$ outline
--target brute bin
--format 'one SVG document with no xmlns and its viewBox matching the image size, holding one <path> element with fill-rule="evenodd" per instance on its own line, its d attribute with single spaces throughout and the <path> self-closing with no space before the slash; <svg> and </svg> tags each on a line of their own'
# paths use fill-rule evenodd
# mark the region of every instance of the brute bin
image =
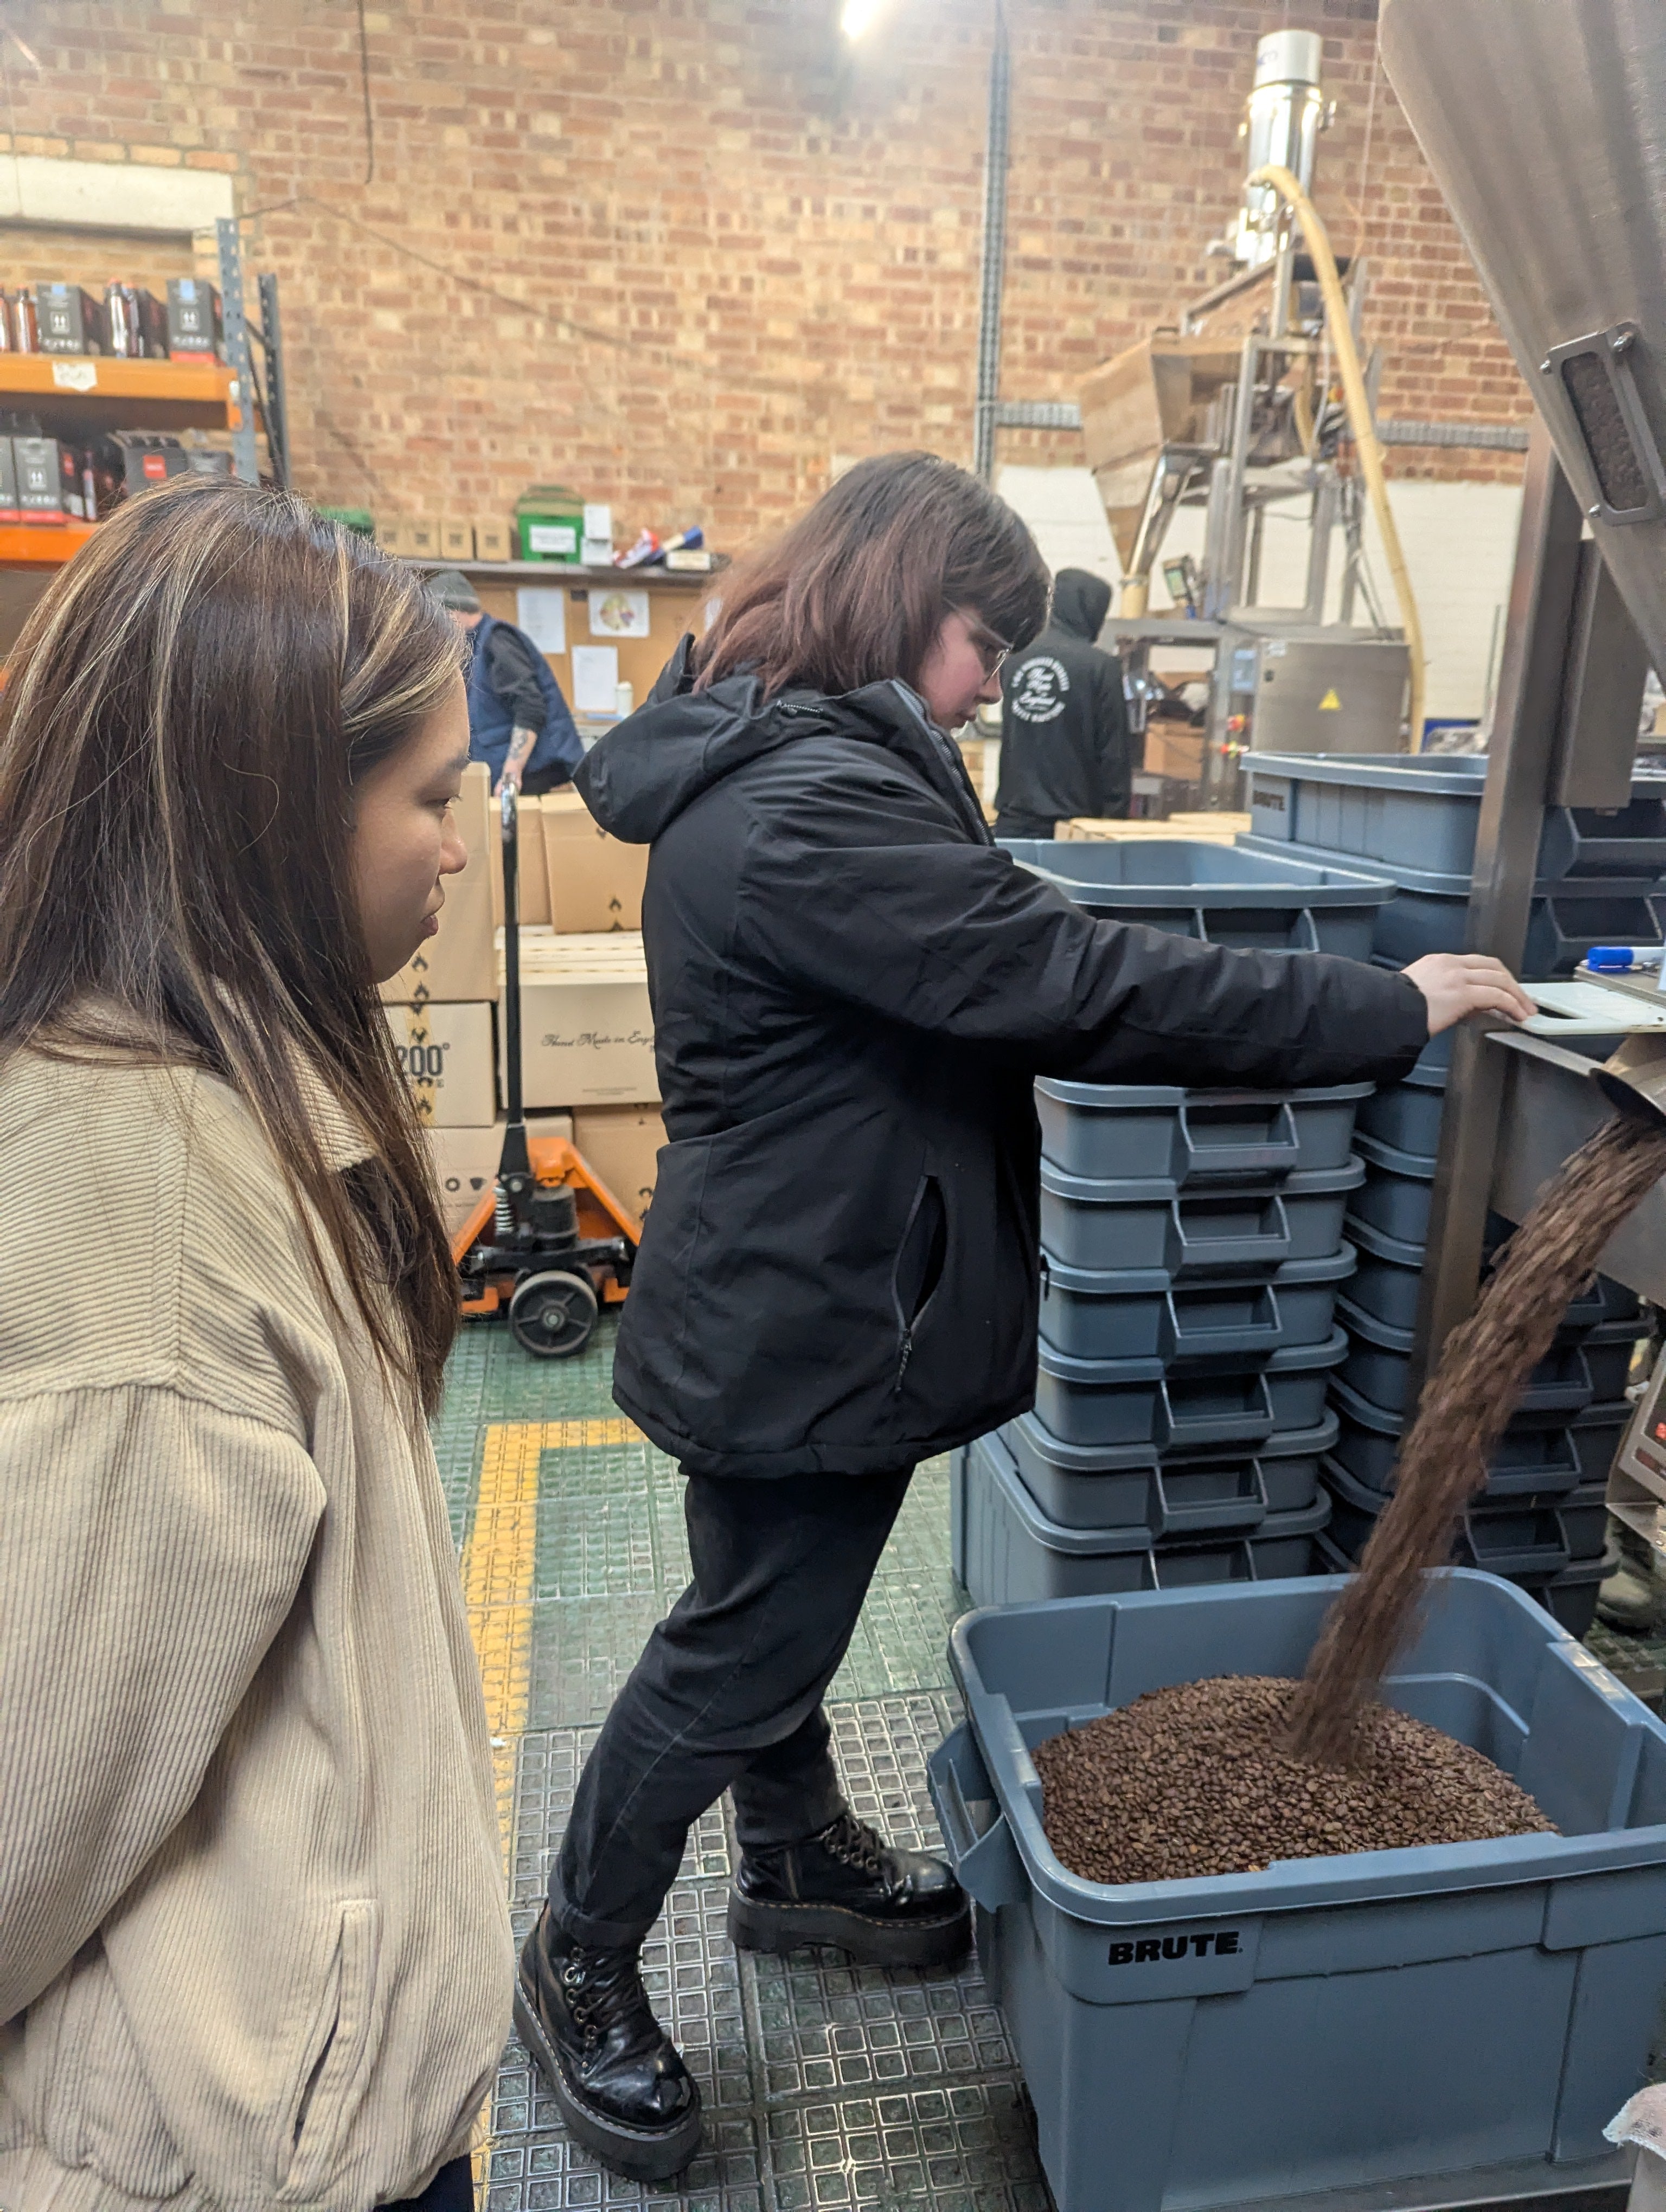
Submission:
<svg viewBox="0 0 1666 2212">
<path fill-rule="evenodd" d="M 1564 1832 L 1276 1863 L 1263 1872 L 1115 1887 L 1085 1881 L 1063 1868 L 1046 1840 L 1034 1745 L 1158 1687 L 1221 1674 L 1299 1675 L 1341 1578 L 1171 1589 L 971 1613 L 952 1632 L 951 1658 L 969 1717 L 931 1760 L 932 1792 L 958 1876 L 975 1902 L 978 1954 L 1021 2063 L 1036 2109 L 1041 2157 L 1060 2212 L 1188 2212 L 1371 2188 L 1416 2179 L 1426 2191 L 1398 2201 L 1463 2203 L 1566 2183 L 1569 2167 L 1607 2185 L 1625 2171 L 1606 2157 L 1602 2125 L 1644 2077 L 1666 1954 L 1666 1728 L 1527 1595 L 1493 1577 L 1455 1569 L 1436 1575 L 1413 1644 L 1384 1688 L 1387 1700 L 1482 1750 L 1517 1778 Z"/>
</svg>

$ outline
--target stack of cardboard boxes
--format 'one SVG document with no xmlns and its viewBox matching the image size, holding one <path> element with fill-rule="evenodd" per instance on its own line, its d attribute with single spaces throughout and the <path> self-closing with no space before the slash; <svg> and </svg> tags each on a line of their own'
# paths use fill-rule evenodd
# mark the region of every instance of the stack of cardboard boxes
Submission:
<svg viewBox="0 0 1666 2212">
<path fill-rule="evenodd" d="M 641 932 L 641 900 L 647 849 L 623 845 L 599 830 L 575 792 L 521 800 L 519 807 L 523 1089 L 530 1134 L 570 1136 L 601 1181 L 639 1218 L 648 1209 L 663 1134 Z M 470 765 L 457 813 L 471 861 L 462 876 L 447 879 L 439 932 L 382 991 L 388 1020 L 432 1145 L 450 1232 L 454 1236 L 493 1182 L 502 1144 L 499 1015 L 502 994 L 501 845 L 484 765 Z"/>
</svg>

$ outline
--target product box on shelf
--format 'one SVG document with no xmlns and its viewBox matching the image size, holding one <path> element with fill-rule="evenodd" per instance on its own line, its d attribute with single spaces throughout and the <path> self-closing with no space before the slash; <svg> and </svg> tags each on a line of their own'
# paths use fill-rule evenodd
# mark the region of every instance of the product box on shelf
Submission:
<svg viewBox="0 0 1666 2212">
<path fill-rule="evenodd" d="M 381 551 L 393 557 L 403 557 L 409 550 L 410 522 L 405 519 L 398 517 L 380 518 L 376 520 L 374 529 L 375 542 Z"/>
<path fill-rule="evenodd" d="M 104 306 L 105 326 L 110 355 L 121 359 L 165 358 L 167 354 L 166 308 L 152 292 L 143 288 L 116 281 L 106 287 Z"/>
<path fill-rule="evenodd" d="M 575 494 L 561 485 L 532 486 L 516 503 L 515 513 L 519 557 L 526 561 L 572 566 L 580 564 L 584 527 L 584 503 Z"/>
<path fill-rule="evenodd" d="M 34 301 L 38 328 L 38 349 L 44 353 L 63 355 L 101 355 L 106 349 L 104 319 L 102 306 L 80 286 L 66 283 L 44 283 L 34 286 Z"/>
<path fill-rule="evenodd" d="M 475 559 L 475 532 L 473 524 L 468 520 L 442 517 L 439 523 L 439 557 L 446 562 L 466 563 Z"/>
<path fill-rule="evenodd" d="M 658 1104 L 659 1089 L 646 968 L 639 932 L 581 935 L 530 929 L 520 933 L 523 1086 L 528 1107 L 579 1107 L 595 1104 Z"/>
<path fill-rule="evenodd" d="M 25 521 L 53 524 L 64 521 L 68 513 L 64 497 L 65 477 L 62 452 L 58 440 L 40 437 L 15 437 L 10 441 L 14 459 L 17 506 Z"/>
<path fill-rule="evenodd" d="M 641 1222 L 650 1208 L 657 1178 L 658 1154 L 667 1140 L 663 1119 L 656 1108 L 646 1104 L 579 1107 L 573 1115 L 574 1141 L 581 1156 L 624 1207 Z"/>
<path fill-rule="evenodd" d="M 21 520 L 12 439 L 0 435 L 0 523 L 15 524 Z"/>
<path fill-rule="evenodd" d="M 444 878 L 445 900 L 436 934 L 421 945 L 405 968 L 380 988 L 382 1000 L 389 1005 L 491 1000 L 497 995 L 497 965 L 494 948 L 490 855 L 493 847 L 488 769 L 483 763 L 471 763 L 464 771 L 454 817 L 471 856 L 463 873 Z"/>
<path fill-rule="evenodd" d="M 404 550 L 408 558 L 433 562 L 440 557 L 440 524 L 433 517 L 416 517 L 407 523 Z"/>
<path fill-rule="evenodd" d="M 494 1118 L 496 1108 L 492 1006 L 483 1002 L 460 1004 L 429 1002 L 420 1005 L 387 1006 L 383 1008 L 402 1067 L 423 1121 L 444 1126 L 482 1127 Z"/>
<path fill-rule="evenodd" d="M 192 456 L 179 438 L 169 434 L 119 430 L 112 434 L 112 442 L 120 453 L 125 493 L 130 497 L 173 477 L 192 472 Z"/>
<path fill-rule="evenodd" d="M 221 298 L 216 288 L 198 278 L 179 278 L 168 281 L 167 294 L 167 330 L 168 354 L 175 360 L 212 362 L 219 356 L 222 337 Z"/>
<path fill-rule="evenodd" d="M 544 801 L 543 823 L 550 915 L 555 929 L 561 933 L 640 931 L 641 899 L 648 864 L 648 847 L 623 843 L 597 825 L 576 791 L 550 793 Z"/>
<path fill-rule="evenodd" d="M 476 560 L 483 562 L 506 562 L 513 557 L 514 551 L 511 530 L 501 520 L 477 518 L 473 526 Z"/>
</svg>

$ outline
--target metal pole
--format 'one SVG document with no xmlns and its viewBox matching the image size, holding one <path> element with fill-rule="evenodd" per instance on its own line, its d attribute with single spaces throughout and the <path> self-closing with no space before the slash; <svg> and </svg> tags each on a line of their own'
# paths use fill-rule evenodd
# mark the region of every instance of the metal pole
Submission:
<svg viewBox="0 0 1666 2212">
<path fill-rule="evenodd" d="M 1239 379 L 1235 395 L 1228 462 L 1229 467 L 1222 533 L 1223 561 L 1215 600 L 1223 619 L 1242 601 L 1245 532 L 1244 484 L 1253 429 L 1255 398 L 1261 373 L 1263 341 L 1252 335 L 1243 340 Z"/>
<path fill-rule="evenodd" d="M 1000 402 L 1001 319 L 1006 232 L 1010 76 L 1008 41 L 1004 11 L 997 0 L 989 76 L 976 408 L 974 431 L 974 470 L 986 483 L 994 480 L 996 420 Z"/>
<path fill-rule="evenodd" d="M 1493 954 L 1518 970 L 1525 943 L 1545 805 L 1553 769 L 1579 571 L 1581 514 L 1541 419 L 1533 424 L 1487 772 L 1479 822 L 1466 936 L 1468 950 Z M 1503 1097 L 1504 1054 L 1486 1043 L 1483 1026 L 1465 1024 L 1454 1036 L 1409 1382 L 1413 1405 L 1450 1330 L 1467 1316 L 1474 1301 Z"/>
<path fill-rule="evenodd" d="M 285 392 L 285 376 L 279 305 L 278 280 L 275 273 L 264 272 L 258 279 L 261 313 L 261 331 L 264 356 L 268 437 L 277 482 L 286 489 L 290 486 L 291 476 Z"/>
<path fill-rule="evenodd" d="M 219 218 L 216 224 L 223 333 L 228 362 L 235 381 L 234 397 L 240 421 L 232 432 L 234 471 L 242 481 L 258 484 L 259 478 L 254 417 L 254 386 L 245 306 L 238 224 L 234 218 Z"/>
</svg>

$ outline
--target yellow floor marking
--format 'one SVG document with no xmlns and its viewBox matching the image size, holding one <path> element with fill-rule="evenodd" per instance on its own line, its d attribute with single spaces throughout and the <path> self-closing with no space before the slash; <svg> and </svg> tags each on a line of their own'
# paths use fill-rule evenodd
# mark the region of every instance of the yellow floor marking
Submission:
<svg viewBox="0 0 1666 2212">
<path fill-rule="evenodd" d="M 506 1878 L 512 1869 L 514 1792 L 517 1750 L 528 1711 L 539 1470 L 543 1451 L 646 1441 L 640 1429 L 625 1419 L 608 1418 L 582 1420 L 491 1424 L 486 1429 L 476 1510 L 460 1565 L 469 1624 L 483 1679 Z M 477 2201 L 483 2197 L 491 2147 L 489 2100 L 480 2116 L 472 2160 Z"/>
</svg>

